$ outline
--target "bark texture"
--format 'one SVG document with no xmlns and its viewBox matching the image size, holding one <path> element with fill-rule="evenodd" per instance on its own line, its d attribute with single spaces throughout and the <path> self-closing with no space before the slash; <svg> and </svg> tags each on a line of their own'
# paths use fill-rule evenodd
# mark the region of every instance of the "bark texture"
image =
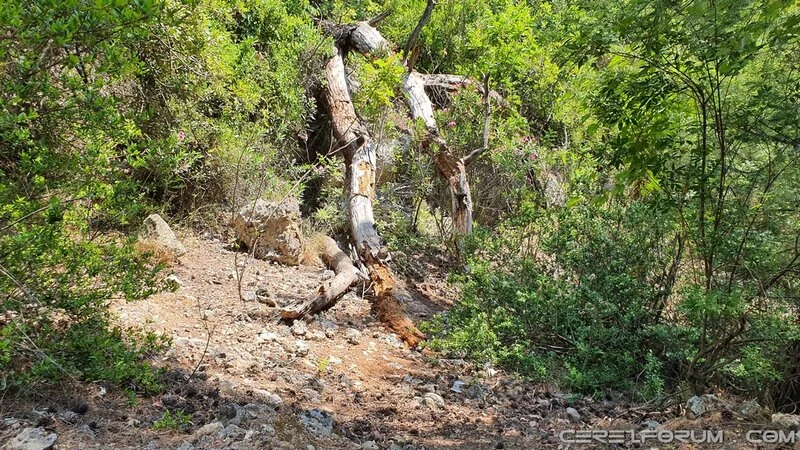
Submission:
<svg viewBox="0 0 800 450">
<path fill-rule="evenodd" d="M 341 49 L 337 48 L 335 54 L 326 65 L 326 86 L 323 93 L 324 102 L 330 116 L 334 135 L 341 149 L 346 164 L 345 189 L 352 237 L 359 257 L 369 272 L 372 288 L 375 295 L 374 306 L 380 320 L 386 324 L 411 346 L 416 346 L 425 337 L 405 314 L 403 303 L 409 295 L 397 282 L 388 265 L 389 252 L 378 232 L 373 213 L 373 207 L 376 171 L 376 145 L 365 126 L 358 117 L 354 108 L 347 83 L 346 73 Z M 366 21 L 357 26 L 351 35 L 363 25 L 373 29 Z"/>
<path fill-rule="evenodd" d="M 451 214 L 458 241 L 462 237 L 471 233 L 473 228 L 472 217 L 473 206 L 466 171 L 466 164 L 464 160 L 452 153 L 444 139 L 440 136 L 439 129 L 434 116 L 433 105 L 425 90 L 425 76 L 412 70 L 404 76 L 401 88 L 403 92 L 413 119 L 422 121 L 426 128 L 425 148 L 430 150 L 439 173 L 446 180 L 451 197 Z M 359 22 L 351 34 L 350 40 L 352 48 L 366 55 L 371 55 L 389 48 L 389 44 L 376 29 L 367 22 Z"/>
<path fill-rule="evenodd" d="M 337 300 L 353 286 L 365 278 L 363 274 L 356 268 L 352 261 L 339 247 L 334 239 L 326 236 L 319 252 L 320 259 L 336 274 L 333 278 L 324 282 L 315 295 L 302 304 L 282 309 L 280 313 L 282 319 L 289 320 L 308 319 L 313 315 L 332 306 Z"/>
</svg>

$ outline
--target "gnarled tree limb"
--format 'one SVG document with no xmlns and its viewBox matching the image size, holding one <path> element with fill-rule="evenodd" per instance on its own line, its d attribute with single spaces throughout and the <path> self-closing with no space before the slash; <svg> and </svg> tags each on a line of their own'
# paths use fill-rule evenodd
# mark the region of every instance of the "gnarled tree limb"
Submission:
<svg viewBox="0 0 800 450">
<path fill-rule="evenodd" d="M 387 263 L 389 252 L 378 233 L 373 214 L 372 204 L 374 199 L 376 156 L 376 146 L 367 129 L 356 114 L 347 84 L 342 49 L 337 48 L 336 53 L 326 64 L 326 86 L 323 93 L 323 98 L 331 120 L 334 136 L 341 146 L 346 166 L 345 189 L 352 236 L 359 257 L 369 272 L 372 289 L 375 295 L 374 306 L 380 320 L 386 324 L 411 346 L 416 346 L 425 337 L 405 314 L 403 302 L 410 296 L 397 282 Z"/>
<path fill-rule="evenodd" d="M 333 305 L 348 289 L 366 278 L 364 274 L 355 267 L 352 261 L 339 247 L 334 239 L 326 236 L 319 251 L 319 256 L 322 260 L 336 274 L 333 278 L 322 283 L 317 293 L 301 305 L 283 308 L 280 313 L 282 320 L 293 320 L 306 319 L 319 312 Z"/>
</svg>

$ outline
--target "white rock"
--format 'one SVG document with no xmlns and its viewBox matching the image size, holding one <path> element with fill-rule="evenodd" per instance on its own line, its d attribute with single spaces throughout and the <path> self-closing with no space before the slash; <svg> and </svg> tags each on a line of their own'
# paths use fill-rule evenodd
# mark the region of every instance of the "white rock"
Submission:
<svg viewBox="0 0 800 450">
<path fill-rule="evenodd" d="M 6 444 L 3 448 L 5 450 L 47 450 L 52 448 L 57 438 L 56 433 L 47 432 L 44 428 L 34 428 L 30 427 L 25 429 Z"/>
<path fill-rule="evenodd" d="M 362 443 L 360 447 L 361 449 L 366 450 L 379 450 L 379 447 L 375 441 L 367 441 L 363 443 Z"/>
<path fill-rule="evenodd" d="M 796 429 L 800 428 L 800 415 L 785 414 L 781 413 L 776 413 L 771 416 L 772 424 L 785 428 Z"/>
<path fill-rule="evenodd" d="M 176 236 L 169 226 L 159 214 L 152 214 L 145 219 L 144 224 L 144 229 L 141 238 L 153 240 L 172 251 L 175 255 L 180 256 L 186 253 L 186 248 Z"/>
<path fill-rule="evenodd" d="M 567 407 L 565 411 L 569 419 L 574 422 L 580 422 L 581 420 L 581 416 L 579 412 L 574 408 L 570 407 Z"/>
</svg>

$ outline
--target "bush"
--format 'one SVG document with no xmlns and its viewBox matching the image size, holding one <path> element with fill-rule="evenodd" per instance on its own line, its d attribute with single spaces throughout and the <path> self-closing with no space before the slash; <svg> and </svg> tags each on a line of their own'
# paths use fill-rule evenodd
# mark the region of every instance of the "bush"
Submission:
<svg viewBox="0 0 800 450">
<path fill-rule="evenodd" d="M 682 246 L 669 222 L 655 205 L 640 202 L 627 206 L 574 206 L 531 221 L 520 218 L 516 224 L 506 224 L 499 236 L 481 230 L 469 246 L 469 273 L 455 277 L 464 285 L 464 299 L 455 308 L 428 324 L 435 337 L 429 344 L 434 348 L 503 365 L 537 380 L 552 379 L 580 392 L 598 393 L 610 390 L 626 392 L 641 400 L 649 400 L 680 386 L 682 381 L 728 383 L 746 391 L 763 394 L 766 386 L 778 386 L 785 368 L 777 354 L 799 331 L 789 315 L 776 309 L 751 314 L 740 340 L 759 344 L 739 345 L 739 337 L 731 343 L 720 330 L 729 330 L 743 319 L 743 308 L 751 307 L 744 297 L 708 294 L 675 273 Z M 538 243 L 527 242 L 532 235 L 542 236 Z M 714 353 L 704 352 L 703 348 L 715 348 Z"/>
<path fill-rule="evenodd" d="M 315 81 L 305 73 L 322 57 L 309 52 L 322 40 L 311 21 L 306 1 L 258 0 L 235 2 L 164 0 L 109 1 L 45 0 L 32 3 L 6 1 L 0 13 L 0 24 L 5 36 L 0 42 L 0 260 L 0 368 L 3 389 L 66 378 L 105 381 L 137 391 L 159 390 L 158 375 L 145 360 L 168 343 L 156 335 L 114 327 L 107 314 L 110 301 L 143 299 L 165 287 L 159 278 L 160 260 L 136 253 L 131 238 L 144 215 L 156 208 L 185 213 L 204 205 L 228 206 L 266 191 L 284 192 L 302 169 L 294 166 L 295 152 L 277 149 L 296 148 L 297 131 L 304 127 L 310 104 L 304 89 Z"/>
</svg>

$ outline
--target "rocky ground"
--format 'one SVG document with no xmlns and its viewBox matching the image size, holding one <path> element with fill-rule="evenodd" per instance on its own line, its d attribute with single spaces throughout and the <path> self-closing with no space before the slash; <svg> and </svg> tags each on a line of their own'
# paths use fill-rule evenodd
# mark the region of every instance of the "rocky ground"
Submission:
<svg viewBox="0 0 800 450">
<path fill-rule="evenodd" d="M 597 429 L 656 430 L 704 429 L 725 431 L 725 443 L 711 446 L 690 443 L 658 444 L 587 444 L 582 448 L 775 448 L 746 442 L 744 432 L 754 427 L 787 429 L 800 426 L 800 415 L 772 418 L 755 403 L 735 404 L 713 395 L 662 406 L 634 405 L 617 398 L 591 399 L 559 392 L 554 386 L 527 383 L 492 368 L 409 349 L 372 317 L 368 300 L 353 291 L 311 323 L 297 322 L 292 327 L 279 323 L 275 308 L 308 297 L 330 273 L 322 267 L 281 265 L 245 258 L 216 237 L 185 237 L 186 252 L 172 268 L 178 289 L 141 302 L 114 304 L 118 322 L 125 326 L 141 326 L 172 336 L 173 346 L 158 364 L 168 368 L 168 391 L 159 397 L 129 397 L 98 384 L 72 384 L 51 392 L 31 393 L 23 399 L 5 399 L 1 409 L 0 440 L 9 449 L 257 449 L 525 449 L 582 447 L 561 443 L 560 431 Z M 407 305 L 416 319 L 424 319 L 446 308 L 456 297 L 440 270 L 418 261 L 427 277 L 408 286 L 415 295 L 415 304 Z"/>
</svg>

